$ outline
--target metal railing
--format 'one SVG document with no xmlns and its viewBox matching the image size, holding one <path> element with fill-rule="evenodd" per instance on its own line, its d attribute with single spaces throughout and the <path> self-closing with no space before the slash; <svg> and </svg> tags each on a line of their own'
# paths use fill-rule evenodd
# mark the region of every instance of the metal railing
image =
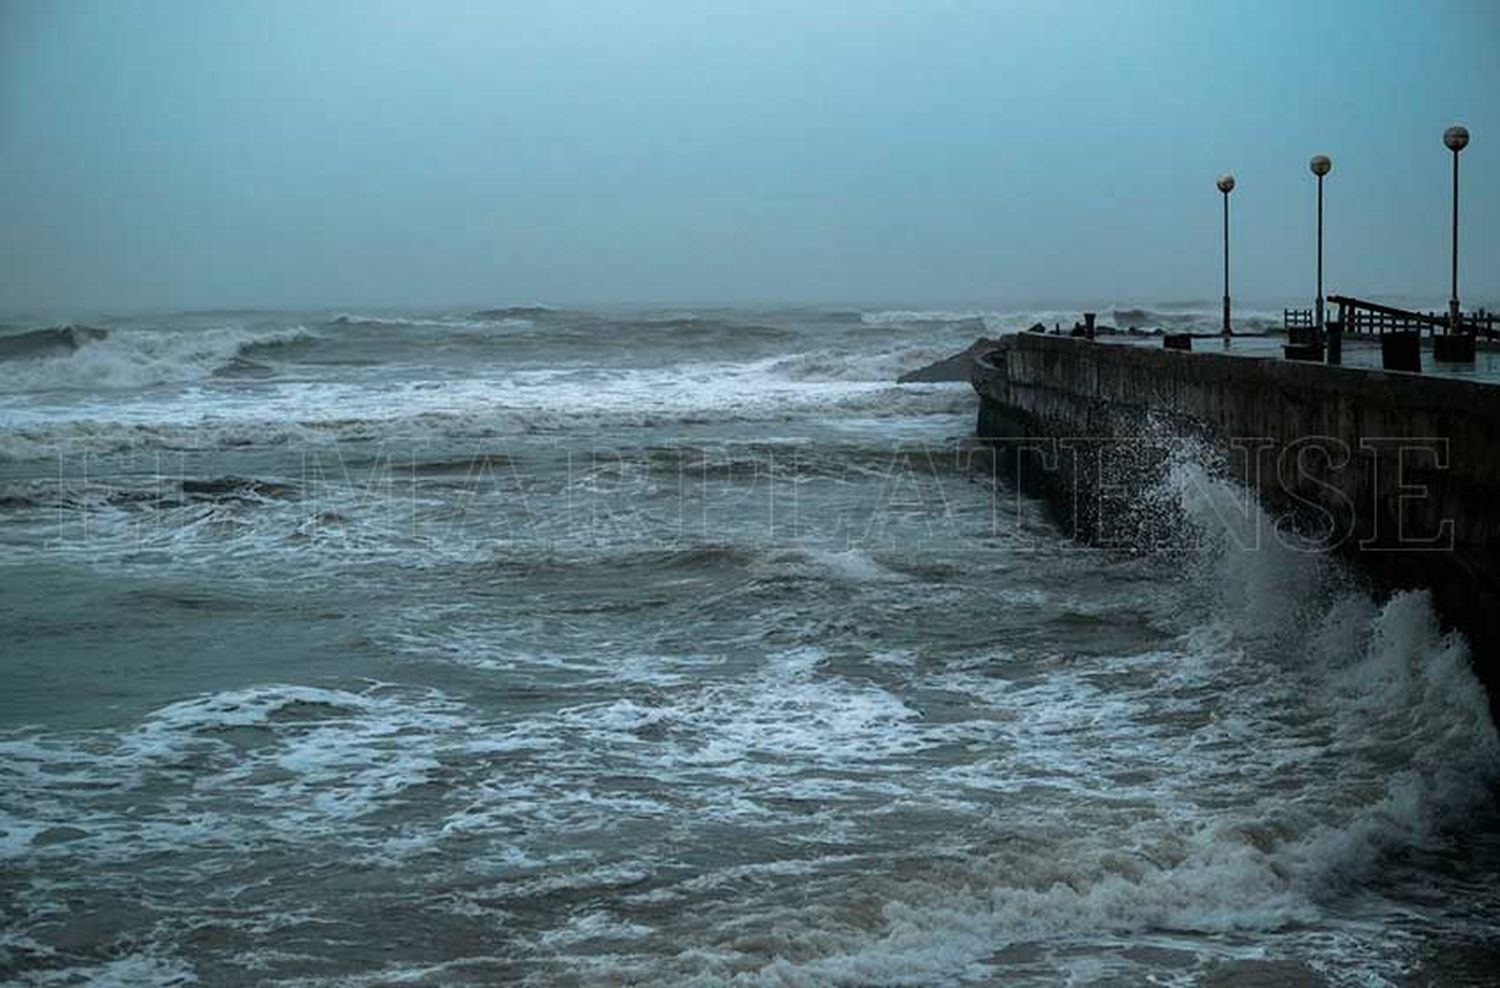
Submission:
<svg viewBox="0 0 1500 988">
<path fill-rule="evenodd" d="M 1283 309 L 1283 329 L 1289 332 L 1295 329 L 1306 329 L 1315 327 L 1314 309 Z"/>
<path fill-rule="evenodd" d="M 1365 336 L 1380 336 L 1394 332 L 1421 332 L 1425 329 L 1429 335 L 1448 334 L 1450 330 L 1448 314 L 1408 310 L 1346 296 L 1334 295 L 1327 299 L 1338 307 L 1337 319 L 1344 335 Z M 1492 339 L 1500 337 L 1500 330 L 1496 326 L 1496 315 L 1482 309 L 1461 314 L 1458 326 L 1450 331 L 1467 335 L 1484 336 Z"/>
</svg>

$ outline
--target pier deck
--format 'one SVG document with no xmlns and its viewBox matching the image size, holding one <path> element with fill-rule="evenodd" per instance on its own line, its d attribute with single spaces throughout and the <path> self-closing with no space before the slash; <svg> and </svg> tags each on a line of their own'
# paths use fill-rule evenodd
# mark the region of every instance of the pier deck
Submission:
<svg viewBox="0 0 1500 988">
<path fill-rule="evenodd" d="M 1474 363 L 1447 363 L 1434 360 L 1431 339 L 1424 339 L 1422 351 L 1422 374 L 1436 377 L 1500 384 L 1500 347 L 1482 346 L 1477 349 Z M 1261 359 L 1282 359 L 1282 347 L 1288 341 L 1284 335 L 1245 335 L 1232 337 L 1229 347 L 1225 348 L 1220 339 L 1199 337 L 1193 341 L 1195 354 L 1210 354 Z M 1343 338 L 1342 367 L 1380 371 L 1382 364 L 1382 352 L 1379 337 L 1362 335 Z M 1111 345 L 1121 345 L 1159 350 L 1162 346 L 1161 336 L 1116 334 L 1098 336 L 1094 342 Z"/>
</svg>

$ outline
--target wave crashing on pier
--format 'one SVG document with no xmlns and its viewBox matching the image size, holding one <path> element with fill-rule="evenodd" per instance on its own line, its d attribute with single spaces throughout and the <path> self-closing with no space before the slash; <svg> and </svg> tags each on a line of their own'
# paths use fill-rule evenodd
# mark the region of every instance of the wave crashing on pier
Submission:
<svg viewBox="0 0 1500 988">
<path fill-rule="evenodd" d="M 817 310 L 577 311 L 529 305 L 453 313 L 215 313 L 93 321 L 100 333 L 41 336 L 0 352 L 0 506 L 10 686 L 0 699 L 0 980 L 300 984 L 456 983 L 774 985 L 1048 985 L 1064 981 L 1382 984 L 1420 972 L 1459 979 L 1487 964 L 1500 910 L 1495 774 L 1500 748 L 1461 636 L 1442 632 L 1422 588 L 1379 599 L 1329 557 L 1288 540 L 1204 452 L 1186 447 L 1139 497 L 1192 537 L 1156 552 L 1087 547 L 996 474 L 974 432 L 975 394 L 965 383 L 894 384 L 895 378 L 987 336 L 1023 331 L 1053 313 Z"/>
</svg>

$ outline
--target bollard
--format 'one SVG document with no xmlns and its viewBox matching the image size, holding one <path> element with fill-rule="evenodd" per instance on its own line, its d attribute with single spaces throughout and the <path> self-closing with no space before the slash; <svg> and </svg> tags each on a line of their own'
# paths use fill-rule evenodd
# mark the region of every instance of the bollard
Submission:
<svg viewBox="0 0 1500 988">
<path fill-rule="evenodd" d="M 1474 363 L 1476 359 L 1475 336 L 1465 333 L 1453 333 L 1433 336 L 1434 360 L 1451 363 Z"/>
<path fill-rule="evenodd" d="M 1095 339 L 1095 327 L 1096 313 L 1090 312 L 1084 312 L 1083 314 L 1085 329 L 1085 335 L 1087 339 L 1091 340 Z"/>
<path fill-rule="evenodd" d="M 1343 326 L 1341 318 L 1327 322 L 1326 355 L 1326 362 L 1330 365 L 1341 365 Z"/>
<path fill-rule="evenodd" d="M 1319 343 L 1318 330 L 1317 325 L 1308 325 L 1306 326 L 1291 326 L 1287 328 L 1288 343 L 1292 345 L 1307 346 Z"/>
<path fill-rule="evenodd" d="M 1382 365 L 1385 370 L 1403 371 L 1421 373 L 1421 342 L 1420 333 L 1415 331 L 1390 331 L 1381 335 L 1382 357 Z"/>
</svg>

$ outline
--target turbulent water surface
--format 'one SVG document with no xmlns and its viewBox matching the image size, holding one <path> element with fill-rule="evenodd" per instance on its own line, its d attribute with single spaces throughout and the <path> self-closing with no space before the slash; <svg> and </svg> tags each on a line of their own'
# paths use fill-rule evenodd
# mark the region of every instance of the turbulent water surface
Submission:
<svg viewBox="0 0 1500 988">
<path fill-rule="evenodd" d="M 480 984 L 905 985 L 1482 983 L 1500 959 L 1500 832 L 1492 796 L 1500 749 L 1462 639 L 1441 634 L 1421 590 L 1377 602 L 1325 558 L 1278 544 L 1261 514 L 1190 455 L 1150 495 L 1197 535 L 1171 553 L 1094 552 L 1065 539 L 1037 504 L 997 484 L 972 436 L 975 397 L 964 384 L 893 385 L 894 377 L 988 334 L 1022 329 L 1045 314 L 794 311 L 580 312 L 525 307 L 455 315 L 217 313 L 107 320 L 65 332 L 20 320 L 0 331 L 0 979 L 27 984 Z"/>
</svg>

